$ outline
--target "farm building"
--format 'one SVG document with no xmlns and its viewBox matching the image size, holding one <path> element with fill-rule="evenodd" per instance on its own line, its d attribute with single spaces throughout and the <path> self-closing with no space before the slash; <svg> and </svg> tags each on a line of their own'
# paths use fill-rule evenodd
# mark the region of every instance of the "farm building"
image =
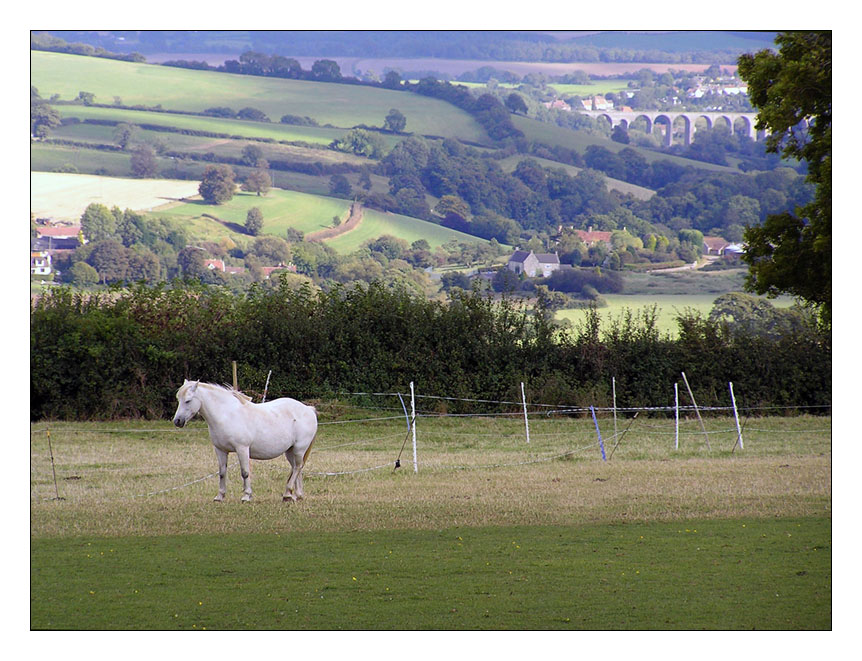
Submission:
<svg viewBox="0 0 862 661">
<path fill-rule="evenodd" d="M 576 233 L 587 246 L 592 246 L 603 242 L 609 246 L 611 245 L 611 232 L 607 231 L 594 231 L 591 225 L 587 231 L 581 230 L 576 230 Z"/>
<path fill-rule="evenodd" d="M 524 274 L 530 277 L 535 277 L 539 275 L 543 277 L 547 277 L 553 272 L 560 268 L 560 262 L 557 254 L 535 254 L 532 250 L 528 252 L 520 250 L 516 250 L 510 258 L 507 264 L 507 268 L 517 274 Z"/>
</svg>

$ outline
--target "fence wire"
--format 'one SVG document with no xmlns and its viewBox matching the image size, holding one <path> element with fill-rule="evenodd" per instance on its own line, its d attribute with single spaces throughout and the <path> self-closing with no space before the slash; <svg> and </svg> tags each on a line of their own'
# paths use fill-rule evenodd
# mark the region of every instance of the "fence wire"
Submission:
<svg viewBox="0 0 862 661">
<path fill-rule="evenodd" d="M 321 406 L 318 435 L 304 475 L 313 478 L 342 478 L 398 470 L 411 472 L 503 469 L 573 459 L 599 461 L 630 456 L 637 458 L 688 452 L 711 454 L 742 452 L 743 441 L 764 446 L 782 446 L 780 435 L 790 435 L 807 443 L 831 447 L 831 417 L 808 415 L 812 411 L 823 413 L 829 406 L 738 408 L 722 406 L 588 407 L 481 399 L 473 399 L 397 393 L 339 393 L 343 395 L 399 399 L 399 406 Z M 205 461 L 213 461 L 213 455 L 204 453 L 209 444 L 206 423 L 198 420 L 181 431 L 171 427 L 37 423 L 31 426 L 31 500 L 125 500 L 161 496 L 182 490 L 200 488 L 219 474 L 200 470 Z M 432 409 L 414 410 L 417 402 L 461 402 L 488 407 L 483 413 L 445 413 Z M 290 472 L 287 463 L 253 461 L 255 475 L 286 480 Z M 750 420 L 777 420 L 767 414 L 795 409 L 803 414 L 777 426 L 747 425 Z M 44 440 L 50 436 L 54 441 L 50 457 Z M 379 416 L 382 411 L 400 411 L 404 414 Z M 703 421 L 698 414 L 709 413 Z"/>
</svg>

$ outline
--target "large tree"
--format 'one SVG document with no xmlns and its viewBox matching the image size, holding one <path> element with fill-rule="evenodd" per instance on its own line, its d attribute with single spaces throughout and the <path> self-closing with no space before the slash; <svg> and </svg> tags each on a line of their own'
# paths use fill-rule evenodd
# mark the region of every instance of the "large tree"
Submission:
<svg viewBox="0 0 862 661">
<path fill-rule="evenodd" d="M 205 201 L 211 204 L 222 204 L 231 200 L 236 187 L 234 170 L 229 166 L 223 164 L 207 166 L 204 172 L 202 181 L 198 189 L 200 194 Z"/>
<path fill-rule="evenodd" d="M 796 296 L 819 309 L 821 321 L 831 325 L 831 100 L 832 90 L 831 67 L 831 32 L 789 32 L 779 34 L 776 40 L 779 51 L 767 50 L 741 56 L 739 60 L 739 74 L 748 84 L 749 98 L 758 111 L 757 129 L 769 131 L 767 149 L 784 157 L 805 161 L 808 169 L 807 179 L 815 185 L 815 196 L 811 202 L 791 212 L 769 215 L 761 226 L 750 227 L 745 231 L 746 251 L 743 259 L 751 266 L 746 284 L 750 291 L 771 296 L 786 293 Z"/>
</svg>

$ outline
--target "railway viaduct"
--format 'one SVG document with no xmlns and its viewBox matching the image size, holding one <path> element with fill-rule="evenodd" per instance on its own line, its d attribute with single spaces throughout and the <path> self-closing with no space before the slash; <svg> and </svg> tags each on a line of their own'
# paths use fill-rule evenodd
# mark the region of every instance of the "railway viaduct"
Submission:
<svg viewBox="0 0 862 661">
<path fill-rule="evenodd" d="M 663 142 L 664 146 L 671 146 L 673 142 L 673 129 L 677 120 L 681 118 L 684 145 L 690 145 L 696 130 L 696 121 L 701 118 L 705 120 L 707 129 L 724 122 L 732 134 L 742 133 L 754 140 L 762 140 L 765 136 L 765 132 L 755 130 L 756 113 L 700 112 L 633 111 L 629 112 L 594 110 L 584 110 L 580 113 L 597 118 L 604 118 L 610 123 L 611 129 L 619 125 L 627 130 L 637 119 L 645 119 L 647 127 L 646 132 L 652 134 L 656 124 L 662 124 L 669 128 L 664 131 Z"/>
</svg>

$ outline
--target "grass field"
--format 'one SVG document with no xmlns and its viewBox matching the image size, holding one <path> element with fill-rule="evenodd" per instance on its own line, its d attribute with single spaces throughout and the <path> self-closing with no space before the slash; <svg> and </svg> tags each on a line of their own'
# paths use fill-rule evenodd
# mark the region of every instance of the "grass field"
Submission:
<svg viewBox="0 0 862 661">
<path fill-rule="evenodd" d="M 31 628 L 38 629 L 349 629 L 522 630 L 829 629 L 831 625 L 831 421 L 830 417 L 750 418 L 744 428 L 744 449 L 733 448 L 737 435 L 731 418 L 707 418 L 712 450 L 706 449 L 697 421 L 683 420 L 676 450 L 672 418 L 638 418 L 624 437 L 613 437 L 613 420 L 605 415 L 600 421 L 608 461 L 603 461 L 591 419 L 532 416 L 529 446 L 519 417 L 454 418 L 425 415 L 417 421 L 417 473 L 401 418 L 355 422 L 384 412 L 319 402 L 321 427 L 306 473 L 306 501 L 286 507 L 279 498 L 286 478 L 285 461 L 253 462 L 254 501 L 241 505 L 235 460 L 229 469 L 227 502 L 215 505 L 214 456 L 202 421 L 178 432 L 168 422 L 40 423 L 31 427 Z M 48 443 L 49 430 L 58 486 L 54 486 Z"/>
<path fill-rule="evenodd" d="M 165 109 L 199 112 L 211 107 L 226 106 L 236 110 L 251 106 L 262 111 L 275 123 L 286 113 L 312 117 L 321 125 L 330 124 L 336 127 L 347 128 L 358 125 L 381 126 L 390 109 L 397 108 L 406 116 L 408 131 L 428 135 L 450 136 L 477 142 L 488 141 L 485 132 L 470 115 L 445 102 L 409 93 L 345 84 L 331 84 L 191 70 L 90 57 L 35 51 L 31 51 L 31 83 L 45 99 L 55 94 L 68 101 L 76 98 L 81 90 L 94 94 L 96 104 L 113 104 L 116 96 L 127 106 L 161 104 Z"/>
<path fill-rule="evenodd" d="M 452 240 L 465 243 L 483 243 L 487 240 L 450 229 L 430 222 L 399 214 L 383 212 L 371 209 L 363 209 L 363 222 L 354 229 L 325 242 L 342 255 L 354 251 L 367 241 L 386 234 L 406 240 L 408 244 L 424 238 L 433 249 Z"/>
<path fill-rule="evenodd" d="M 686 311 L 693 311 L 707 317 L 712 309 L 715 300 L 719 294 L 715 293 L 704 293 L 700 294 L 649 294 L 627 295 L 603 295 L 609 306 L 597 309 L 604 325 L 619 319 L 628 311 L 635 315 L 655 305 L 657 309 L 657 327 L 661 333 L 667 333 L 674 337 L 678 334 L 677 316 Z M 569 321 L 574 327 L 585 319 L 589 311 L 578 309 L 563 309 L 556 312 L 556 319 Z M 794 303 L 790 297 L 782 297 L 768 301 L 776 307 L 789 307 Z"/>
<path fill-rule="evenodd" d="M 95 119 L 131 123 L 139 126 L 143 124 L 192 131 L 203 131 L 247 138 L 302 142 L 313 144 L 327 145 L 345 135 L 346 129 L 331 128 L 305 127 L 279 123 L 277 118 L 271 123 L 167 113 L 96 107 L 74 106 L 55 106 L 61 118 Z M 113 131 L 112 127 L 104 127 L 109 131 Z"/>
<path fill-rule="evenodd" d="M 236 236 L 235 230 L 202 215 L 208 214 L 228 223 L 243 226 L 250 207 L 259 206 L 265 219 L 263 233 L 285 237 L 288 228 L 293 227 L 307 234 L 331 227 L 334 215 L 346 220 L 349 214 L 350 201 L 344 199 L 313 195 L 292 191 L 272 189 L 265 197 L 250 193 L 238 193 L 227 203 L 220 205 L 210 205 L 198 200 L 160 210 L 152 215 L 182 219 L 194 235 L 207 234 L 214 236 Z M 325 242 L 338 252 L 345 255 L 359 248 L 365 241 L 387 234 L 412 242 L 424 238 L 434 248 L 454 239 L 465 242 L 476 242 L 484 240 L 425 221 L 405 216 L 364 209 L 362 221 L 358 227 Z"/>
</svg>

